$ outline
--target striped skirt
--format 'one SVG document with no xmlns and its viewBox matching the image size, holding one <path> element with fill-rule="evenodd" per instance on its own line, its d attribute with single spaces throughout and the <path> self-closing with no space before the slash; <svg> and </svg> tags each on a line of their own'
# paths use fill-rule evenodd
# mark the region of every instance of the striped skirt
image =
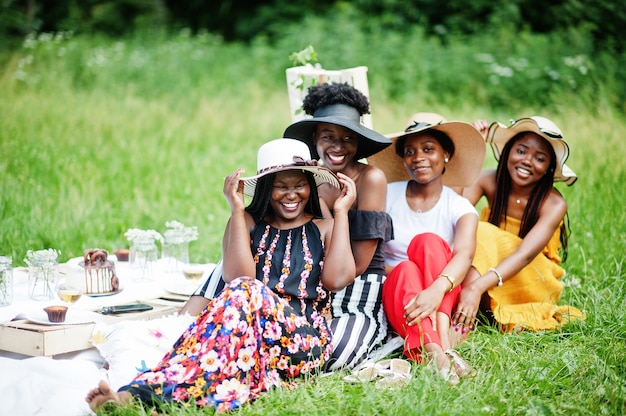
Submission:
<svg viewBox="0 0 626 416">
<path fill-rule="evenodd" d="M 386 275 L 378 274 L 357 275 L 354 282 L 339 292 L 334 293 L 332 305 L 332 318 L 329 325 L 332 336 L 331 342 L 333 350 L 331 357 L 326 366 L 326 370 L 334 370 L 353 367 L 365 360 L 372 351 L 381 347 L 387 336 L 388 328 L 387 320 L 382 305 L 382 286 Z"/>
</svg>

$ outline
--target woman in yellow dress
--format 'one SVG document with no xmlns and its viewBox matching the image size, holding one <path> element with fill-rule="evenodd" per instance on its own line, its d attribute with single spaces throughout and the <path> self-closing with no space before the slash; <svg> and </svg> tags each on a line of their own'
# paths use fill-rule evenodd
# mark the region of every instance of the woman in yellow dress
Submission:
<svg viewBox="0 0 626 416">
<path fill-rule="evenodd" d="M 557 305 L 562 293 L 563 285 L 560 279 L 566 274 L 560 263 L 567 257 L 568 226 L 566 201 L 553 185 L 556 180 L 571 185 L 578 179 L 575 174 L 565 163 L 570 152 L 559 127 L 547 118 L 536 116 L 517 120 L 508 127 L 496 122 L 489 126 L 482 120 L 474 124 L 486 137 L 499 163 L 497 169 L 484 171 L 473 185 L 463 190 L 463 194 L 474 205 L 485 195 L 488 205 L 482 209 L 477 235 L 476 252 L 470 270 L 465 278 L 453 322 L 460 329 L 471 328 L 479 309 L 495 320 L 505 332 L 523 329 L 536 331 L 557 328 L 571 320 L 585 317 L 582 312 L 570 306 Z"/>
</svg>

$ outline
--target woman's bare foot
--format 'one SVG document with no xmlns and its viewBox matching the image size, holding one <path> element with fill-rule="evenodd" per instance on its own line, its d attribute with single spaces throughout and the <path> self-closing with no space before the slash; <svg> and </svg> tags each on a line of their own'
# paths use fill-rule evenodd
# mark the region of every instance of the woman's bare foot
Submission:
<svg viewBox="0 0 626 416">
<path fill-rule="evenodd" d="M 125 392 L 116 393 L 111 388 L 108 383 L 101 379 L 97 388 L 91 390 L 87 395 L 85 399 L 94 412 L 103 404 L 107 402 L 113 402 L 121 404 L 129 402 L 131 398 L 129 393 Z"/>
</svg>

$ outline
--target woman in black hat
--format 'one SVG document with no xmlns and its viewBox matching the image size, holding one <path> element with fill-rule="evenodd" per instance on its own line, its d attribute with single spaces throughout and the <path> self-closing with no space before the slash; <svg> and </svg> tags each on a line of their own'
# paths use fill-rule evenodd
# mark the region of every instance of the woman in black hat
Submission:
<svg viewBox="0 0 626 416">
<path fill-rule="evenodd" d="M 332 321 L 330 325 L 333 336 L 334 349 L 329 369 L 350 368 L 364 360 L 371 351 L 381 346 L 387 335 L 387 323 L 382 307 L 381 290 L 385 275 L 382 245 L 392 237 L 391 219 L 386 213 L 385 205 L 387 182 L 384 173 L 378 168 L 359 161 L 384 149 L 392 143 L 388 138 L 361 124 L 361 117 L 370 111 L 368 99 L 360 91 L 345 83 L 318 85 L 311 87 L 303 101 L 303 111 L 312 117 L 295 122 L 285 130 L 284 136 L 304 141 L 309 147 L 313 158 L 317 158 L 322 165 L 337 173 L 344 173 L 356 183 L 357 198 L 352 205 L 349 215 L 352 250 L 356 265 L 356 277 L 354 283 L 333 295 Z M 323 186 L 319 188 L 321 198 L 331 207 L 338 193 L 330 187 Z"/>
</svg>

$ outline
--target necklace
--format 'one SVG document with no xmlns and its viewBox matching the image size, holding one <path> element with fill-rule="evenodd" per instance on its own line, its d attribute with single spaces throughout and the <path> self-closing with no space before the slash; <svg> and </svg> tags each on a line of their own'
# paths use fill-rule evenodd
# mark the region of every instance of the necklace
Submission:
<svg viewBox="0 0 626 416">
<path fill-rule="evenodd" d="M 514 200 L 516 204 L 520 204 L 526 199 L 518 197 L 517 197 L 513 195 L 510 195 L 510 198 Z"/>
<path fill-rule="evenodd" d="M 418 214 L 429 211 L 438 203 L 440 198 L 443 191 L 442 189 L 438 190 L 438 191 L 434 199 L 432 194 L 430 195 L 425 195 L 420 204 L 418 197 L 421 193 L 418 188 L 418 190 L 414 190 L 413 187 L 418 184 L 411 180 L 407 186 L 406 195 L 405 195 L 407 203 L 412 211 Z"/>
</svg>

